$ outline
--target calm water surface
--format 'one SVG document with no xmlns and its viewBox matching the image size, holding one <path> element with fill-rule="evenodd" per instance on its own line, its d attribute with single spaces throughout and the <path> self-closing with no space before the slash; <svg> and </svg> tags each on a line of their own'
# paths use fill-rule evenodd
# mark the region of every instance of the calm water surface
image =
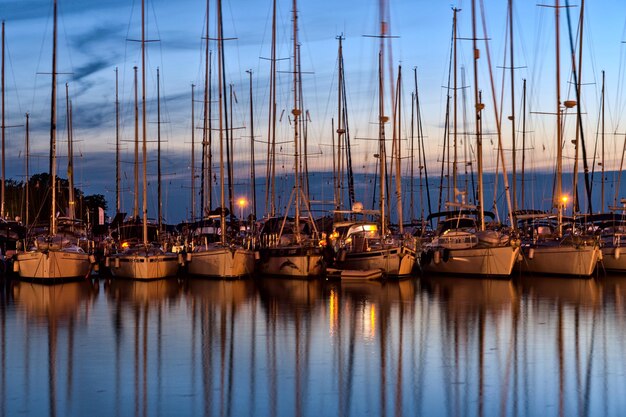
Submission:
<svg viewBox="0 0 626 417">
<path fill-rule="evenodd" d="M 118 416 L 266 416 L 623 416 L 626 411 L 626 277 L 610 276 L 588 280 L 520 277 L 512 281 L 451 278 L 414 279 L 393 283 L 337 283 L 255 279 L 231 282 L 191 279 L 144 282 L 105 280 L 47 286 L 16 282 L 3 283 L 0 310 L 0 415 L 42 416 L 91 415 Z"/>
</svg>

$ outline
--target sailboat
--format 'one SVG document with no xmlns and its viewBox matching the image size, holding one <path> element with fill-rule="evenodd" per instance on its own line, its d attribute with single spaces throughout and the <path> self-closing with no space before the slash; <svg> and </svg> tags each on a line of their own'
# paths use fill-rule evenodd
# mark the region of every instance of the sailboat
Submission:
<svg viewBox="0 0 626 417">
<path fill-rule="evenodd" d="M 416 257 L 415 250 L 415 242 L 408 242 L 391 235 L 388 226 L 386 179 L 387 160 L 386 153 L 385 124 L 389 118 L 385 115 L 384 72 L 383 67 L 384 39 L 390 37 L 387 33 L 387 24 L 383 15 L 385 8 L 381 1 L 381 32 L 377 37 L 381 38 L 381 43 L 378 57 L 378 121 L 379 133 L 378 138 L 379 193 L 380 210 L 364 210 L 362 203 L 358 202 L 353 203 L 350 215 L 353 219 L 360 215 L 374 215 L 379 217 L 378 221 L 370 221 L 366 220 L 339 222 L 335 223 L 332 238 L 336 239 L 334 245 L 337 252 L 335 267 L 345 271 L 352 271 L 348 275 L 361 276 L 356 271 L 380 271 L 384 277 L 395 277 L 408 276 L 413 272 Z M 401 129 L 394 129 L 394 150 L 396 150 L 396 184 L 399 188 L 400 160 L 398 156 L 399 146 L 396 133 Z M 346 129 L 343 123 L 340 110 L 338 132 L 342 132 Z M 401 202 L 399 198 L 398 205 L 398 219 L 402 229 Z M 340 48 L 340 68 L 344 67 Z M 373 275 L 369 273 L 363 273 L 367 280 Z M 396 192 L 398 198 L 401 194 L 398 188 Z M 340 88 L 340 97 L 343 92 Z"/>
<path fill-rule="evenodd" d="M 435 236 L 432 241 L 425 245 L 421 260 L 424 271 L 433 273 L 457 274 L 482 276 L 509 277 L 520 253 L 519 243 L 507 233 L 500 230 L 490 230 L 486 228 L 483 196 L 482 129 L 481 115 L 484 106 L 480 98 L 478 85 L 477 62 L 479 55 L 476 43 L 476 23 L 475 2 L 472 1 L 474 68 L 474 97 L 476 112 L 476 148 L 478 175 L 478 205 L 470 205 L 465 202 L 465 192 L 456 189 L 456 168 L 453 174 L 455 199 L 460 195 L 461 201 L 448 202 L 447 206 L 450 210 L 429 215 L 429 220 L 433 218 L 441 219 L 438 224 Z M 457 125 L 456 74 L 457 9 L 455 7 L 453 28 L 454 46 L 454 145 L 456 146 Z M 506 172 L 502 173 L 506 184 Z M 455 159 L 453 167 L 457 166 Z"/>
<path fill-rule="evenodd" d="M 308 196 L 303 189 L 299 150 L 301 149 L 300 126 L 302 113 L 300 95 L 300 74 L 298 44 L 297 7 L 296 0 L 293 0 L 293 89 L 294 98 L 292 111 L 294 126 L 294 158 L 295 170 L 294 174 L 295 184 L 283 217 L 271 217 L 266 219 L 260 232 L 261 244 L 257 269 L 262 274 L 267 275 L 300 278 L 313 278 L 325 275 L 326 268 L 316 226 L 310 215 Z M 304 206 L 309 213 L 308 217 L 301 216 L 301 210 Z M 290 218 L 288 214 L 292 203 L 294 208 L 294 217 Z"/>
<path fill-rule="evenodd" d="M 527 234 L 523 245 L 524 259 L 519 265 L 521 271 L 542 274 L 555 274 L 579 277 L 588 277 L 592 275 L 602 255 L 596 237 L 581 235 L 575 231 L 573 225 L 566 228 L 563 214 L 568 198 L 564 194 L 562 188 L 562 145 L 563 141 L 562 108 L 560 93 L 559 27 L 559 0 L 555 0 L 555 4 L 556 60 L 556 144 L 557 154 L 556 185 L 554 195 L 553 204 L 557 211 L 557 217 L 534 213 L 524 214 L 517 217 L 518 221 L 525 222 Z M 562 104 L 569 107 L 575 106 L 577 102 L 567 101 Z"/>
<path fill-rule="evenodd" d="M 178 256 L 173 253 L 166 253 L 160 246 L 149 239 L 148 233 L 147 210 L 147 147 L 146 106 L 145 41 L 145 13 L 144 0 L 142 0 L 141 9 L 142 29 L 141 28 L 142 57 L 142 155 L 143 159 L 142 168 L 143 179 L 142 184 L 142 241 L 132 246 L 130 245 L 121 252 L 111 255 L 109 262 L 111 272 L 114 277 L 144 280 L 159 279 L 174 276 L 178 269 Z M 135 200 L 137 200 L 139 190 L 135 187 Z"/>
<path fill-rule="evenodd" d="M 253 274 L 255 261 L 254 253 L 251 249 L 227 240 L 227 233 L 224 184 L 224 151 L 223 147 L 224 139 L 223 112 L 226 106 L 223 95 L 225 75 L 223 71 L 223 33 L 221 0 L 217 0 L 218 59 L 219 112 L 220 152 L 220 196 L 219 221 L 219 240 L 212 242 L 205 240 L 204 244 L 193 247 L 188 262 L 187 270 L 189 274 L 209 277 L 224 278 L 239 278 Z"/>
<path fill-rule="evenodd" d="M 2 21 L 1 39 L 2 45 L 1 68 L 1 105 L 2 107 L 0 124 L 2 153 L 2 177 L 0 187 L 0 201 L 0 259 L 10 262 L 16 252 L 17 242 L 23 239 L 25 235 L 25 227 L 18 221 L 12 220 L 5 216 L 5 138 L 5 130 L 8 127 L 5 122 L 6 104 L 5 99 L 5 22 Z M 25 184 L 29 183 L 27 174 Z M 6 273 L 6 270 L 2 271 Z"/>
<path fill-rule="evenodd" d="M 86 278 L 90 272 L 92 261 L 96 260 L 83 250 L 74 239 L 57 231 L 56 203 L 56 102 L 57 98 L 56 91 L 56 73 L 57 21 L 57 0 L 54 0 L 53 15 L 53 38 L 52 71 L 51 116 L 50 139 L 50 175 L 51 213 L 48 233 L 37 236 L 33 241 L 28 243 L 24 250 L 17 253 L 13 271 L 19 272 L 20 279 L 39 281 L 53 281 Z"/>
</svg>

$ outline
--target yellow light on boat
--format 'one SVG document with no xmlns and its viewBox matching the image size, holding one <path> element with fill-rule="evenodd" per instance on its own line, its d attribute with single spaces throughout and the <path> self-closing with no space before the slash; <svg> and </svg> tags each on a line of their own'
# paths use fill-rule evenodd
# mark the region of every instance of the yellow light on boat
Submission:
<svg viewBox="0 0 626 417">
<path fill-rule="evenodd" d="M 240 209 L 240 219 L 243 219 L 243 210 L 244 208 L 247 204 L 247 200 L 244 198 L 239 198 L 237 202 L 238 205 Z"/>
<path fill-rule="evenodd" d="M 129 247 L 129 243 L 127 242 L 123 242 L 121 246 L 122 246 L 123 249 L 125 249 Z"/>
<path fill-rule="evenodd" d="M 561 200 L 564 205 L 566 205 L 568 201 L 568 196 L 563 196 L 562 195 Z"/>
</svg>

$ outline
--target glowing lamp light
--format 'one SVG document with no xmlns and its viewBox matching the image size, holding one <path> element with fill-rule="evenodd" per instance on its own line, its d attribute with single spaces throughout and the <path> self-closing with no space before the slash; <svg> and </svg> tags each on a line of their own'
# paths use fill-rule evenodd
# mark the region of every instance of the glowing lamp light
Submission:
<svg viewBox="0 0 626 417">
<path fill-rule="evenodd" d="M 568 196 L 563 196 L 562 195 L 561 200 L 564 205 L 567 204 L 568 200 Z"/>
<path fill-rule="evenodd" d="M 127 242 L 123 242 L 121 246 L 122 246 L 123 249 L 125 249 L 129 247 L 129 243 Z"/>
<path fill-rule="evenodd" d="M 243 219 L 243 209 L 247 204 L 247 200 L 244 198 L 240 198 L 237 203 L 239 205 L 240 209 L 240 219 Z"/>
</svg>

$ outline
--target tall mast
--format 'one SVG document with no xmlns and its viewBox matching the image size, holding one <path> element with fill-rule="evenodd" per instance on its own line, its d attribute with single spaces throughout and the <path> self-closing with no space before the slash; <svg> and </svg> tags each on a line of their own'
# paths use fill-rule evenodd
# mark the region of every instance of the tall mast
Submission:
<svg viewBox="0 0 626 417">
<path fill-rule="evenodd" d="M 6 129 L 5 120 L 5 23 L 3 19 L 2 24 L 2 44 L 1 75 L 1 88 L 2 92 L 1 96 L 2 104 L 1 126 L 2 160 L 2 173 L 0 195 L 0 217 L 4 217 L 5 213 L 5 127 Z"/>
<path fill-rule="evenodd" d="M 204 97 L 203 118 L 203 128 L 201 174 L 201 199 L 202 211 L 201 216 L 204 216 L 205 210 L 211 208 L 211 194 L 212 189 L 211 174 L 211 143 L 210 128 L 207 123 L 210 123 L 210 96 L 209 98 L 210 90 L 209 84 L 210 80 L 210 64 L 209 41 L 209 0 L 206 1 L 206 12 L 205 59 Z"/>
<path fill-rule="evenodd" d="M 578 105 L 576 111 L 576 140 L 574 172 L 574 180 L 577 181 L 578 171 L 578 146 L 579 142 L 582 153 L 586 194 L 587 198 L 588 213 L 592 213 L 592 202 L 591 189 L 592 187 L 589 176 L 589 168 L 586 155 L 586 147 L 584 137 L 584 131 L 582 127 L 581 90 L 581 79 L 583 36 L 584 20 L 584 0 L 580 3 L 580 21 L 579 42 L 578 49 L 579 53 L 578 58 L 578 65 L 576 62 L 576 50 L 574 45 L 574 41 L 570 15 L 569 10 L 569 1 L 566 0 L 565 8 L 567 8 L 567 19 L 571 57 L 571 64 L 573 80 L 575 87 L 576 101 L 564 101 L 565 108 L 570 108 L 574 105 Z M 578 195 L 574 200 L 574 210 L 578 209 Z"/>
<path fill-rule="evenodd" d="M 138 95 L 138 67 L 134 65 L 134 110 L 135 120 L 134 143 L 134 198 L 133 219 L 137 219 L 139 215 L 139 118 Z"/>
<path fill-rule="evenodd" d="M 512 183 L 513 205 L 513 210 L 517 210 L 517 182 L 516 177 L 517 173 L 516 164 L 516 134 L 515 111 L 515 80 L 514 76 L 515 72 L 514 59 L 514 46 L 513 15 L 513 0 L 508 0 L 509 10 L 509 26 L 510 48 L 510 72 L 511 94 L 511 113 L 510 117 L 511 123 L 512 159 Z"/>
<path fill-rule="evenodd" d="M 453 178 L 453 187 L 452 194 L 456 200 L 457 178 L 457 143 L 458 129 L 457 125 L 458 121 L 457 102 L 458 93 L 457 85 L 458 81 L 457 72 L 457 39 L 458 35 L 457 22 L 457 13 L 461 10 L 453 7 L 453 27 L 454 25 L 453 34 L 453 52 L 454 56 L 453 71 L 454 72 L 453 79 L 453 92 L 454 96 L 453 101 L 453 158 L 452 166 L 453 172 L 452 176 Z M 450 196 L 450 189 L 449 194 Z"/>
<path fill-rule="evenodd" d="M 116 99 L 115 103 L 116 121 L 116 213 L 119 213 L 121 211 L 120 190 L 120 182 L 121 178 L 120 171 L 120 147 L 119 124 L 119 115 L 118 74 L 118 70 L 117 66 L 115 70 L 116 80 Z"/>
<path fill-rule="evenodd" d="M 343 57 L 342 44 L 343 36 L 337 36 L 338 42 L 338 100 L 337 131 L 337 155 L 336 160 L 337 162 L 335 192 L 335 208 L 339 211 L 342 207 L 342 186 L 341 188 L 342 170 L 341 164 L 343 160 L 342 155 L 342 135 L 345 131 L 343 124 L 343 112 L 342 107 L 343 97 L 342 93 L 343 79 Z"/>
<path fill-rule="evenodd" d="M 73 140 L 72 135 L 72 114 L 71 103 L 69 99 L 69 90 L 68 83 L 65 84 L 66 94 L 67 131 L 68 149 L 68 163 L 67 170 L 69 190 L 68 191 L 68 219 L 73 220 L 75 216 L 74 188 L 73 175 L 73 148 L 72 144 Z"/>
<path fill-rule="evenodd" d="M 268 151 L 266 175 L 266 180 L 269 185 L 266 189 L 266 211 L 270 217 L 275 216 L 276 207 L 275 206 L 275 163 L 276 141 L 276 0 L 273 0 L 272 33 L 270 71 L 269 117 L 268 126 Z"/>
<path fill-rule="evenodd" d="M 605 72 L 603 69 L 602 74 L 602 101 L 601 134 L 601 172 L 602 176 L 601 185 L 601 213 L 605 208 Z"/>
<path fill-rule="evenodd" d="M 396 107 L 397 117 L 394 118 L 394 124 L 398 123 L 394 128 L 394 132 L 395 162 L 396 176 L 395 174 L 397 214 L 398 218 L 399 233 L 403 234 L 403 216 L 402 201 L 401 178 L 401 149 L 400 145 L 401 141 L 401 116 L 402 112 L 401 107 L 401 66 L 398 66 L 398 72 L 395 102 L 396 100 Z"/>
<path fill-rule="evenodd" d="M 229 111 L 225 111 L 226 136 L 227 169 L 228 173 L 228 195 L 230 218 L 232 219 L 234 215 L 233 178 L 233 142 L 232 144 L 233 136 L 233 116 L 232 118 L 233 110 L 233 85 L 229 83 Z M 223 68 L 221 73 L 225 74 L 225 68 Z M 222 57 L 222 65 L 224 65 L 224 57 Z M 226 100 L 224 104 L 226 107 Z"/>
<path fill-rule="evenodd" d="M 160 235 L 162 228 L 162 183 L 161 160 L 161 128 L 160 105 L 160 75 L 159 68 L 157 68 L 157 171 L 158 215 L 158 232 Z"/>
<path fill-rule="evenodd" d="M 255 152 L 254 129 L 254 124 L 253 101 L 252 69 L 245 71 L 249 73 L 250 82 L 250 131 L 250 160 L 251 168 L 250 177 L 251 175 L 252 213 L 255 220 L 257 215 L 256 210 L 256 191 L 255 164 Z"/>
<path fill-rule="evenodd" d="M 56 116 L 56 77 L 57 59 L 56 55 L 57 45 L 57 0 L 54 0 L 53 13 L 53 45 L 52 64 L 51 109 L 50 141 L 49 169 L 51 192 L 51 210 L 50 231 L 50 235 L 56 235 L 56 218 L 55 214 L 56 200 Z"/>
<path fill-rule="evenodd" d="M 409 186 L 410 190 L 410 205 L 409 212 L 411 222 L 415 218 L 414 211 L 414 126 L 415 122 L 414 118 L 415 112 L 415 101 L 416 97 L 414 91 L 411 94 L 411 111 L 410 134 L 410 176 L 409 178 L 410 182 Z"/>
<path fill-rule="evenodd" d="M 574 211 L 576 212 L 580 211 L 579 203 L 578 182 L 579 160 L 579 146 L 581 139 L 581 125 L 578 121 L 578 114 L 581 110 L 580 106 L 580 102 L 578 102 L 577 117 L 574 153 L 573 186 L 572 185 L 573 194 L 572 198 L 574 206 Z M 582 32 L 584 20 L 584 0 L 581 1 L 580 23 L 580 35 L 578 71 L 577 70 L 578 76 L 575 85 L 576 92 L 578 101 L 581 93 L 581 81 L 580 76 L 582 73 L 582 45 L 583 41 Z M 575 66 L 575 58 L 573 50 L 572 53 L 572 65 Z M 603 209 L 604 203 L 602 205 L 601 212 Z M 569 21 L 569 12 L 568 14 L 568 23 Z"/>
<path fill-rule="evenodd" d="M 562 195 L 562 137 L 561 114 L 560 91 L 560 51 L 559 20 L 559 0 L 555 0 L 555 10 L 556 52 L 556 64 L 555 68 L 556 74 L 556 113 L 557 135 L 557 157 L 556 187 L 554 197 L 554 206 L 559 207 Z"/>
<path fill-rule="evenodd" d="M 142 0 L 142 11 L 141 15 L 142 25 L 141 31 L 142 41 L 141 54 L 142 52 L 142 153 L 143 157 L 142 166 L 142 175 L 143 179 L 142 184 L 142 206 L 143 228 L 143 242 L 146 247 L 148 243 L 147 214 L 147 136 L 146 113 L 146 81 L 145 58 L 145 0 Z"/>
<path fill-rule="evenodd" d="M 223 62 L 223 44 L 222 19 L 221 0 L 217 0 L 217 30 L 218 52 L 218 81 L 219 113 L 220 156 L 220 225 L 221 231 L 220 236 L 222 245 L 225 245 L 226 241 L 226 219 L 225 212 L 224 169 L 224 122 L 225 110 L 222 105 L 224 100 L 224 78 L 222 62 Z"/>
<path fill-rule="evenodd" d="M 525 207 L 525 162 L 526 134 L 526 78 L 523 81 L 523 98 L 522 121 L 522 154 L 521 177 L 521 201 L 522 207 Z"/>
<path fill-rule="evenodd" d="M 385 138 L 385 131 L 384 124 L 387 119 L 384 115 L 384 94 L 383 59 L 383 52 L 382 48 L 379 52 L 379 104 L 379 149 L 380 183 L 380 202 L 381 224 L 381 233 L 384 237 L 386 230 L 386 216 L 385 218 L 386 192 L 386 161 Z"/>
<path fill-rule="evenodd" d="M 194 91 L 195 86 L 193 83 L 191 86 L 191 152 L 191 221 L 195 221 L 195 119 L 194 110 L 195 112 Z"/>
<path fill-rule="evenodd" d="M 26 113 L 25 116 L 26 120 L 25 125 L 25 178 L 25 214 L 24 218 L 25 220 L 24 224 L 28 226 L 29 222 L 29 160 L 29 113 Z"/>
<path fill-rule="evenodd" d="M 485 230 L 484 210 L 483 171 L 482 148 L 482 135 L 481 112 L 482 108 L 484 107 L 479 96 L 478 79 L 478 68 L 479 51 L 476 43 L 477 39 L 476 34 L 476 19 L 475 0 L 472 0 L 472 34 L 473 52 L 474 87 L 476 127 L 476 147 L 478 178 L 478 202 L 480 226 L 480 230 Z"/>
<path fill-rule="evenodd" d="M 297 18 L 297 0 L 293 0 L 293 82 L 293 87 L 294 97 L 292 113 L 294 117 L 294 122 L 295 170 L 295 217 L 294 226 L 296 237 L 296 242 L 300 243 L 300 217 L 301 191 L 299 163 L 299 145 L 300 140 L 299 133 L 299 122 L 301 113 L 299 97 L 298 70 L 298 55 Z"/>
</svg>

